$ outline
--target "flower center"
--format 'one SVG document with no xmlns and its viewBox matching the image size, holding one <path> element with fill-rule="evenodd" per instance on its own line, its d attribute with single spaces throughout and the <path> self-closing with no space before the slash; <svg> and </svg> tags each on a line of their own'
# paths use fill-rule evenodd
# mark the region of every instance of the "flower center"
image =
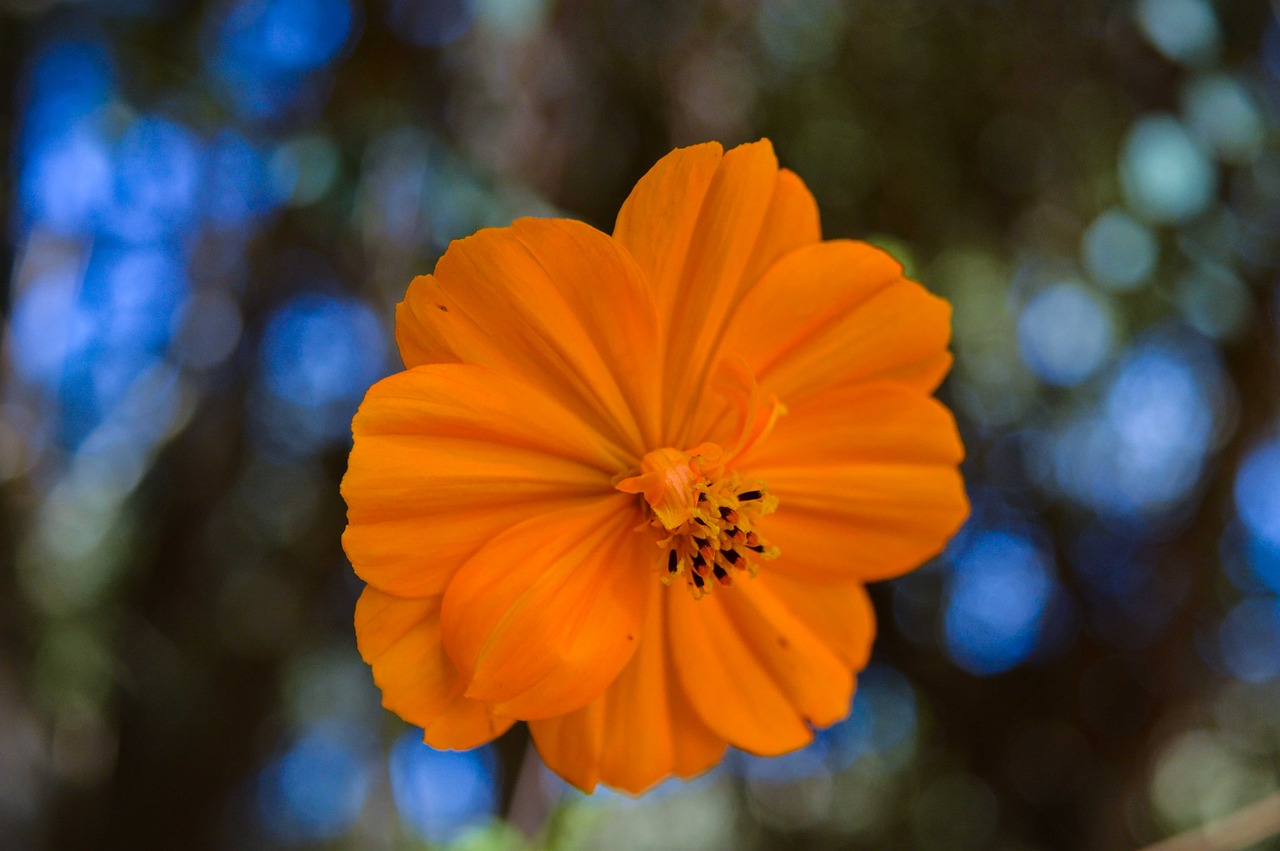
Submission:
<svg viewBox="0 0 1280 851">
<path fill-rule="evenodd" d="M 658 545 L 664 553 L 659 568 L 664 583 L 669 584 L 682 575 L 696 599 L 711 591 L 710 579 L 729 587 L 737 574 L 756 575 L 759 561 L 776 558 L 780 552 L 761 537 L 756 527 L 760 518 L 777 510 L 778 500 L 760 480 L 743 480 L 737 473 L 724 470 L 724 452 L 717 444 L 705 443 L 688 452 L 667 448 L 645 454 L 638 474 L 622 480 L 616 486 L 622 493 L 643 494 L 650 516 L 649 525 L 659 531 Z"/>
</svg>

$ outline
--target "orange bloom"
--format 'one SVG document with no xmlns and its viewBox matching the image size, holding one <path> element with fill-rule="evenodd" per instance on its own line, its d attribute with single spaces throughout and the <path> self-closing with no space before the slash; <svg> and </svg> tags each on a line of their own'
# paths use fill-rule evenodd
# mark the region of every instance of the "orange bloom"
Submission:
<svg viewBox="0 0 1280 851">
<path fill-rule="evenodd" d="M 779 169 L 770 143 L 763 141 L 724 152 L 717 143 L 680 149 L 663 158 L 638 184 L 621 210 L 612 237 L 576 221 L 524 219 L 453 242 L 432 274 L 414 279 L 396 314 L 396 338 L 407 369 L 374 385 L 353 421 L 354 447 L 342 489 L 350 510 L 343 544 L 365 587 L 354 615 L 358 644 L 389 709 L 425 730 L 425 742 L 440 748 L 474 748 L 524 719 L 546 764 L 584 791 L 601 782 L 636 794 L 668 776 L 690 777 L 718 763 L 728 744 L 762 756 L 788 752 L 846 715 L 876 627 L 864 583 L 903 574 L 938 552 L 968 513 L 958 466 L 963 452 L 952 417 L 931 395 L 949 368 L 949 305 L 906 278 L 888 254 L 860 242 L 821 239 L 815 201 L 796 174 Z"/>
</svg>

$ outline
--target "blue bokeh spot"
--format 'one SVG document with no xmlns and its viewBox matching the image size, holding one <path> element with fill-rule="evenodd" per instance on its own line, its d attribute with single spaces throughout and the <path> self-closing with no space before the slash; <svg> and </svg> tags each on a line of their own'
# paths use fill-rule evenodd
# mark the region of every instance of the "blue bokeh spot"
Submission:
<svg viewBox="0 0 1280 851">
<path fill-rule="evenodd" d="M 944 622 L 947 651 L 958 666 L 974 674 L 991 675 L 1010 670 L 1028 659 L 1035 650 L 1043 628 L 1045 614 L 1056 588 L 1047 555 L 1027 539 L 1007 531 L 990 531 L 977 535 L 955 559 L 953 571 L 949 579 L 948 599 Z"/>
<path fill-rule="evenodd" d="M 458 837 L 468 829 L 483 823 L 494 814 L 497 801 L 497 764 L 491 749 L 487 747 L 463 752 L 439 751 L 423 744 L 420 732 L 407 732 L 397 741 L 390 755 L 390 773 L 393 798 L 402 819 L 428 842 L 446 843 Z"/>
<path fill-rule="evenodd" d="M 257 792 L 259 816 L 268 834 L 280 841 L 295 843 L 324 841 L 343 835 L 357 819 L 367 798 L 371 777 L 370 767 L 363 754 L 347 740 L 351 738 L 340 729 L 321 728 L 304 734 L 281 756 L 267 765 L 260 773 Z"/>
</svg>

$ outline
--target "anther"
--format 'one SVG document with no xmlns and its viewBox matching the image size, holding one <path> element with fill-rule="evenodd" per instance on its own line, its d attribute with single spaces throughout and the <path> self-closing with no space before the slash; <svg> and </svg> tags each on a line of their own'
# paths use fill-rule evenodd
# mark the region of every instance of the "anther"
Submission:
<svg viewBox="0 0 1280 851">
<path fill-rule="evenodd" d="M 650 522 L 661 548 L 656 552 L 657 571 L 665 584 L 682 574 L 695 599 L 712 592 L 711 579 L 723 586 L 732 585 L 740 573 L 754 578 L 762 561 L 776 558 L 780 552 L 756 529 L 762 518 L 776 511 L 778 501 L 760 481 L 740 478 L 735 472 L 725 471 L 721 452 L 686 453 L 669 447 L 646 454 L 636 475 L 624 479 L 616 486 L 620 492 L 641 496 L 648 505 Z M 666 574 L 661 569 L 661 552 L 666 552 Z"/>
</svg>

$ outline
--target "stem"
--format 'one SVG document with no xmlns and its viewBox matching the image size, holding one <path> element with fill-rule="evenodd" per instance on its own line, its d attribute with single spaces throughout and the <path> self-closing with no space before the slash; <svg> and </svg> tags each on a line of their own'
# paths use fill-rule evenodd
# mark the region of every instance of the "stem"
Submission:
<svg viewBox="0 0 1280 851">
<path fill-rule="evenodd" d="M 1149 846 L 1141 851 L 1239 851 L 1264 839 L 1280 834 L 1280 790 L 1233 813 Z"/>
<path fill-rule="evenodd" d="M 552 809 L 552 803 L 542 781 L 541 762 L 535 751 L 532 741 L 528 739 L 520 764 L 507 816 L 508 821 L 530 839 L 536 838 L 544 828 Z"/>
</svg>

